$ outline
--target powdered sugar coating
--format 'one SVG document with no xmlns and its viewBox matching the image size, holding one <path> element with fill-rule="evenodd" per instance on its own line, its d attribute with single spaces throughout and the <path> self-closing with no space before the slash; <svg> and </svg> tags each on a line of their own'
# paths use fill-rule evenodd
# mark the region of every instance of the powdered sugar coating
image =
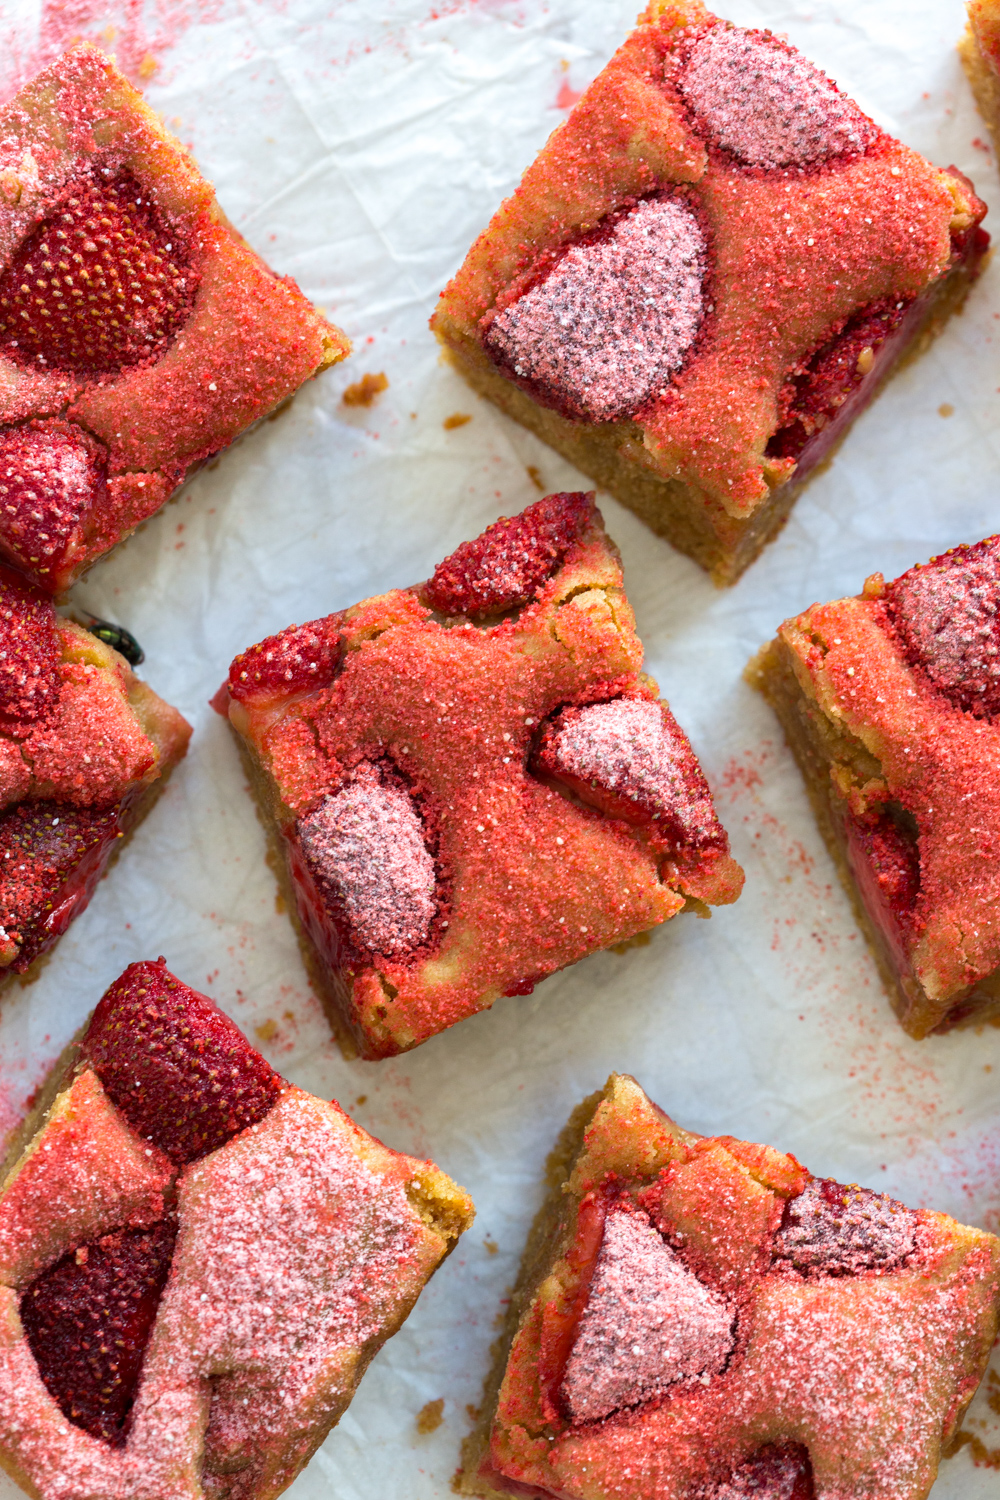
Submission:
<svg viewBox="0 0 1000 1500">
<path fill-rule="evenodd" d="M 916 1248 L 914 1215 L 909 1209 L 887 1196 L 856 1186 L 844 1186 L 829 1180 L 813 1178 L 800 1196 L 790 1201 L 786 1209 L 784 1224 L 776 1237 L 775 1254 L 792 1262 L 796 1269 L 807 1274 L 848 1275 L 875 1269 L 888 1272 L 902 1263 Z"/>
<path fill-rule="evenodd" d="M 572 246 L 540 282 L 494 316 L 484 340 L 488 353 L 513 376 L 536 386 L 538 395 L 577 419 L 601 422 L 627 417 L 662 388 L 671 373 L 679 368 L 698 333 L 704 311 L 705 239 L 695 214 L 680 197 L 662 197 L 642 201 L 600 238 Z"/>
<path fill-rule="evenodd" d="M 320 887 L 343 911 L 360 946 L 373 952 L 398 956 L 426 942 L 435 913 L 436 872 L 424 835 L 423 823 L 409 794 L 385 778 L 377 766 L 364 762 L 344 788 L 328 795 L 298 823 L 297 830 L 303 853 Z"/>
<path fill-rule="evenodd" d="M 678 78 L 679 89 L 698 121 L 716 143 L 746 164 L 769 169 L 813 166 L 839 156 L 861 154 L 876 132 L 870 122 L 850 100 L 841 94 L 819 69 L 782 40 L 765 33 L 718 24 L 699 37 L 690 49 L 687 65 Z"/>
<path fill-rule="evenodd" d="M 582 785 L 585 796 L 589 784 L 632 806 L 630 810 L 662 823 L 672 836 L 698 846 L 724 838 L 713 808 L 709 789 L 685 735 L 658 702 L 635 698 L 620 698 L 564 711 L 544 738 L 539 761 L 551 774 L 569 776 Z"/>
<path fill-rule="evenodd" d="M 645 1215 L 619 1209 L 608 1214 L 589 1296 L 566 1367 L 561 1390 L 574 1424 L 602 1418 L 621 1408 L 649 1400 L 679 1380 L 713 1376 L 723 1368 L 734 1343 L 732 1308 L 683 1264 Z"/>
<path fill-rule="evenodd" d="M 962 547 L 907 572 L 890 585 L 886 595 L 890 613 L 911 659 L 952 702 L 984 717 L 1000 713 L 1000 620 L 997 613 L 1000 600 L 1000 538 L 993 537 L 973 547 Z"/>
</svg>

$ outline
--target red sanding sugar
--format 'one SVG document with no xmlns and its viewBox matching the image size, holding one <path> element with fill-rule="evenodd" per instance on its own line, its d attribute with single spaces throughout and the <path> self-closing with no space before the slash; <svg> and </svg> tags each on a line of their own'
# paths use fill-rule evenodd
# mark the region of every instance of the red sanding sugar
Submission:
<svg viewBox="0 0 1000 1500">
<path fill-rule="evenodd" d="M 359 946 L 371 952 L 397 956 L 411 951 L 426 942 L 435 913 L 436 872 L 419 814 L 410 795 L 370 763 L 363 763 L 340 791 L 328 795 L 296 825 L 302 852 L 321 890 L 344 915 Z"/>
<path fill-rule="evenodd" d="M 680 91 L 708 138 L 746 164 L 769 169 L 812 166 L 846 154 L 861 154 L 877 133 L 870 121 L 823 73 L 787 43 L 769 34 L 718 24 L 699 37 L 690 49 L 687 66 L 678 79 Z"/>
<path fill-rule="evenodd" d="M 13 359 L 84 373 L 108 373 L 159 355 L 189 313 L 197 283 L 175 232 L 130 172 L 123 170 L 114 175 L 93 169 L 68 184 L 48 218 L 28 237 L 0 278 L 0 345 Z"/>
<path fill-rule="evenodd" d="M 82 1055 L 90 1062 L 113 1104 L 138 1134 L 151 1141 L 180 1166 L 224 1145 L 233 1135 L 265 1118 L 281 1092 L 282 1081 L 230 1020 L 209 999 L 175 979 L 162 960 L 132 964 L 105 994 L 96 1009 L 82 1043 Z"/>
<path fill-rule="evenodd" d="M 55 707 L 60 687 L 58 672 L 60 649 L 55 623 L 55 614 L 50 601 L 23 584 L 5 569 L 0 568 L 0 714 L 15 720 L 36 721 Z"/>
<path fill-rule="evenodd" d="M 706 1381 L 723 1368 L 734 1343 L 732 1308 L 682 1263 L 645 1215 L 617 1208 L 608 1214 L 588 1300 L 565 1370 L 561 1393 L 574 1423 L 600 1419 L 621 1408 L 650 1399 L 681 1379 L 701 1378 Z"/>
<path fill-rule="evenodd" d="M 100 445 L 71 422 L 53 420 L 28 423 L 0 434 L 0 543 L 12 551 L 19 562 L 36 567 L 50 563 L 62 554 L 85 512 L 95 504 L 105 488 L 106 456 Z"/>
<path fill-rule="evenodd" d="M 608 793 L 623 804 L 620 811 L 632 820 L 659 820 L 673 839 L 698 847 L 724 838 L 715 815 L 708 786 L 683 731 L 665 716 L 660 703 L 642 699 L 622 698 L 565 710 L 546 730 L 538 755 L 538 766 L 553 775 L 576 781 L 585 797 L 589 786 Z"/>
<path fill-rule="evenodd" d="M 21 1299 L 20 1313 L 25 1333 L 45 1385 L 65 1416 L 92 1436 L 115 1445 L 125 1439 L 125 1425 L 137 1389 L 145 1350 L 170 1268 L 176 1235 L 176 1221 L 168 1220 L 147 1229 L 120 1230 L 69 1253 L 30 1284 Z"/>
<path fill-rule="evenodd" d="M 736 1469 L 725 1482 L 699 1494 L 699 1500 L 813 1500 L 814 1490 L 808 1449 L 801 1445 L 783 1445 L 764 1448 L 750 1460 Z"/>
<path fill-rule="evenodd" d="M 775 1240 L 775 1255 L 791 1262 L 796 1269 L 807 1274 L 855 1274 L 868 1270 L 893 1270 L 915 1250 L 915 1217 L 909 1209 L 887 1196 L 854 1185 L 845 1186 L 828 1179 L 812 1179 L 801 1195 L 787 1203 L 783 1224 Z"/>
<path fill-rule="evenodd" d="M 549 494 L 512 518 L 502 517 L 478 537 L 464 543 L 438 565 L 430 582 L 425 586 L 424 595 L 429 605 L 445 614 L 492 615 L 529 603 L 549 577 L 559 569 L 569 548 L 578 537 L 591 511 L 591 498 L 586 492 Z"/>
<path fill-rule="evenodd" d="M 886 605 L 911 664 L 923 670 L 933 685 L 957 706 L 981 716 L 1000 714 L 1000 620 L 997 615 L 1000 598 L 1000 538 L 994 537 L 971 547 L 961 547 L 903 574 L 886 588 Z"/>
<path fill-rule="evenodd" d="M 483 340 L 489 354 L 514 377 L 532 383 L 541 397 L 576 419 L 601 422 L 629 416 L 662 388 L 672 372 L 680 367 L 698 332 L 704 311 L 705 240 L 695 214 L 679 196 L 645 200 L 614 223 L 608 234 L 571 246 L 542 280 L 494 317 Z"/>
</svg>

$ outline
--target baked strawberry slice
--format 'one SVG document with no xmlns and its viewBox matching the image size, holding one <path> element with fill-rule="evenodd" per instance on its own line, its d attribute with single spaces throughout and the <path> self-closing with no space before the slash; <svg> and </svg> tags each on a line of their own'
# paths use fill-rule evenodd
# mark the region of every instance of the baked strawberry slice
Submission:
<svg viewBox="0 0 1000 1500">
<path fill-rule="evenodd" d="M 44 1384 L 69 1421 L 95 1437 L 115 1446 L 124 1441 L 147 1345 L 170 1269 L 177 1229 L 175 1220 L 169 1218 L 148 1228 L 121 1229 L 73 1250 L 34 1280 L 21 1295 L 20 1317 Z"/>
<path fill-rule="evenodd" d="M 0 277 L 0 349 L 15 360 L 82 374 L 104 374 L 157 357 L 189 314 L 197 285 L 179 226 L 170 224 L 130 170 L 95 167 L 71 180 L 54 203 L 50 214 L 21 245 Z"/>
<path fill-rule="evenodd" d="M 153 1143 L 180 1167 L 224 1145 L 233 1135 L 264 1118 L 279 1096 L 284 1083 L 234 1024 L 210 1000 L 173 977 L 162 960 L 132 964 L 100 1000 L 81 1044 L 82 1053 L 99 1077 L 108 1096 L 136 1132 Z"/>
<path fill-rule="evenodd" d="M 32 422 L 0 432 L 0 548 L 21 571 L 59 578 L 70 564 L 74 554 L 85 546 L 83 534 L 87 513 L 104 502 L 107 490 L 107 452 L 77 425 L 58 419 Z"/>
<path fill-rule="evenodd" d="M 495 615 L 529 603 L 548 579 L 560 568 L 571 546 L 581 533 L 590 513 L 590 497 L 583 493 L 559 493 L 544 497 L 513 518 L 500 518 L 478 537 L 463 543 L 435 569 L 432 579 L 424 586 L 423 595 L 430 607 L 448 615 L 465 614 L 474 617 Z"/>
<path fill-rule="evenodd" d="M 0 565 L 0 731 L 15 735 L 27 725 L 44 717 L 53 709 L 60 693 L 59 666 L 61 651 L 53 608 L 47 599 L 39 595 L 8 569 Z"/>
<path fill-rule="evenodd" d="M 812 1178 L 801 1194 L 786 1203 L 782 1226 L 776 1238 L 775 1253 L 804 1274 L 849 1275 L 871 1270 L 892 1271 L 902 1264 L 916 1249 L 914 1214 L 902 1204 L 886 1196 L 855 1185 L 846 1186 L 829 1179 Z"/>
</svg>

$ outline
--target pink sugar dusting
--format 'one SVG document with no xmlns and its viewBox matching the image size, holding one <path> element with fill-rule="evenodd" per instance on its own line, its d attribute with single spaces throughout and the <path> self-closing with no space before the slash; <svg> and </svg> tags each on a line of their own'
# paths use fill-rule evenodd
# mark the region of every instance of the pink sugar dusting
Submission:
<svg viewBox="0 0 1000 1500">
<path fill-rule="evenodd" d="M 703 1284 L 680 1260 L 644 1215 L 620 1209 L 608 1213 L 588 1300 L 565 1370 L 561 1392 L 574 1423 L 594 1420 L 649 1399 L 681 1379 L 708 1378 L 722 1370 L 734 1343 L 732 1310 L 722 1298 Z"/>
<path fill-rule="evenodd" d="M 935 687 L 957 706 L 986 717 L 1000 713 L 1000 538 L 994 537 L 972 547 L 962 547 L 906 572 L 887 587 L 886 604 L 911 663 L 924 671 Z"/>
<path fill-rule="evenodd" d="M 425 840 L 422 821 L 408 792 L 388 782 L 377 766 L 363 762 L 345 788 L 324 797 L 317 807 L 299 821 L 297 830 L 303 853 L 320 888 L 342 909 L 360 946 L 373 952 L 396 956 L 413 950 L 426 941 L 435 913 L 436 870 Z"/>
<path fill-rule="evenodd" d="M 680 197 L 663 197 L 642 201 L 602 236 L 572 246 L 541 281 L 493 317 L 483 339 L 488 352 L 510 375 L 537 386 L 537 395 L 578 419 L 600 422 L 629 416 L 662 387 L 672 372 L 678 369 L 698 333 L 704 311 L 705 241 L 696 216 Z"/>
<path fill-rule="evenodd" d="M 698 846 L 716 840 L 721 832 L 708 788 L 685 735 L 656 701 L 621 698 L 564 711 L 544 740 L 539 762 L 552 773 L 568 775 L 580 783 L 590 783 L 629 803 L 649 818 L 665 821 L 673 835 Z"/>
<path fill-rule="evenodd" d="M 769 169 L 814 166 L 839 156 L 861 154 L 877 132 L 853 102 L 842 95 L 823 73 L 788 44 L 768 34 L 718 24 L 695 40 L 678 84 L 683 97 L 711 140 L 746 164 Z"/>
<path fill-rule="evenodd" d="M 826 1179 L 813 1179 L 799 1196 L 788 1203 L 783 1225 L 776 1238 L 775 1252 L 805 1274 L 852 1275 L 868 1270 L 893 1271 L 915 1250 L 915 1215 L 903 1205 L 888 1197 L 857 1186 L 845 1186 Z"/>
</svg>

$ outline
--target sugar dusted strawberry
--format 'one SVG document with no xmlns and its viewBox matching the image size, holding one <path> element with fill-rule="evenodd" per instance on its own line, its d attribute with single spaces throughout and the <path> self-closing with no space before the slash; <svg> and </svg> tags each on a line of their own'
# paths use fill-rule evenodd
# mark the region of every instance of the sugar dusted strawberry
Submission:
<svg viewBox="0 0 1000 1500">
<path fill-rule="evenodd" d="M 337 616 L 291 627 L 253 646 L 234 659 L 229 672 L 229 693 L 233 700 L 244 703 L 262 703 L 277 695 L 282 697 L 297 691 L 314 691 L 329 684 L 334 678 L 343 650 L 336 627 Z"/>
<path fill-rule="evenodd" d="M 121 813 L 118 807 L 102 811 L 75 808 L 69 804 L 50 802 L 28 802 L 0 813 L 0 964 L 21 973 L 64 932 L 78 911 L 87 904 L 121 828 Z"/>
<path fill-rule="evenodd" d="M 789 1262 L 803 1274 L 849 1275 L 868 1270 L 892 1271 L 914 1252 L 916 1219 L 909 1209 L 887 1196 L 855 1185 L 845 1186 L 829 1179 L 813 1178 L 801 1194 L 787 1203 L 782 1226 L 776 1239 L 776 1256 Z"/>
<path fill-rule="evenodd" d="M 698 1500 L 814 1500 L 815 1493 L 809 1449 L 801 1444 L 783 1444 L 764 1447 L 747 1462 L 741 1465 L 724 1481 L 699 1494 Z"/>
<path fill-rule="evenodd" d="M 280 1079 L 234 1024 L 210 1000 L 177 980 L 161 961 L 132 964 L 100 1000 L 82 1044 L 83 1053 L 97 1073 L 109 1097 L 137 1133 L 150 1140 L 179 1166 L 217 1149 L 238 1132 L 260 1121 L 271 1109 L 283 1086 Z"/>
<path fill-rule="evenodd" d="M 0 715 L 23 721 L 37 721 L 54 706 L 59 692 L 58 670 L 60 650 L 55 621 L 55 613 L 51 603 L 0 565 Z"/>
<path fill-rule="evenodd" d="M 146 1347 L 170 1268 L 176 1234 L 176 1222 L 168 1219 L 149 1228 L 119 1230 L 70 1252 L 28 1286 L 21 1297 L 20 1314 L 25 1333 L 45 1385 L 69 1421 L 96 1438 L 116 1445 L 124 1441 Z"/>
<path fill-rule="evenodd" d="M 563 710 L 544 729 L 535 761 L 538 770 L 570 785 L 583 800 L 630 823 L 650 825 L 667 841 L 699 848 L 728 848 L 727 838 L 715 814 L 707 782 L 686 737 L 667 708 L 652 700 L 624 697 Z"/>
<path fill-rule="evenodd" d="M 840 409 L 874 369 L 877 355 L 904 319 L 913 299 L 907 296 L 884 299 L 856 315 L 836 334 L 822 343 L 793 377 L 786 395 L 786 411 L 784 423 L 768 442 L 767 452 L 771 457 L 796 459 L 814 433 L 822 430 L 832 422 Z"/>
<path fill-rule="evenodd" d="M 66 550 L 86 513 L 100 502 L 106 492 L 107 456 L 104 449 L 77 425 L 56 419 L 32 422 L 0 432 L 0 546 L 20 568 L 40 574 L 48 574 L 65 561 Z"/>
<path fill-rule="evenodd" d="M 997 612 L 1000 595 L 1000 537 L 994 536 L 974 545 L 958 547 L 913 568 L 888 585 L 885 595 L 886 608 L 911 664 L 955 706 L 989 719 L 1000 714 L 1000 617 Z"/>
<path fill-rule="evenodd" d="M 544 497 L 513 518 L 501 518 L 476 539 L 462 544 L 436 568 L 433 576 L 422 592 L 430 607 L 449 615 L 465 614 L 474 617 L 496 615 L 530 602 L 561 563 L 580 534 L 592 509 L 592 496 L 582 493 L 559 493 Z"/>
<path fill-rule="evenodd" d="M 197 283 L 179 235 L 130 171 L 96 167 L 68 183 L 50 213 L 21 246 L 0 278 L 0 348 L 18 361 L 91 375 L 116 371 L 151 359 L 161 354 L 190 311 Z"/>
</svg>

